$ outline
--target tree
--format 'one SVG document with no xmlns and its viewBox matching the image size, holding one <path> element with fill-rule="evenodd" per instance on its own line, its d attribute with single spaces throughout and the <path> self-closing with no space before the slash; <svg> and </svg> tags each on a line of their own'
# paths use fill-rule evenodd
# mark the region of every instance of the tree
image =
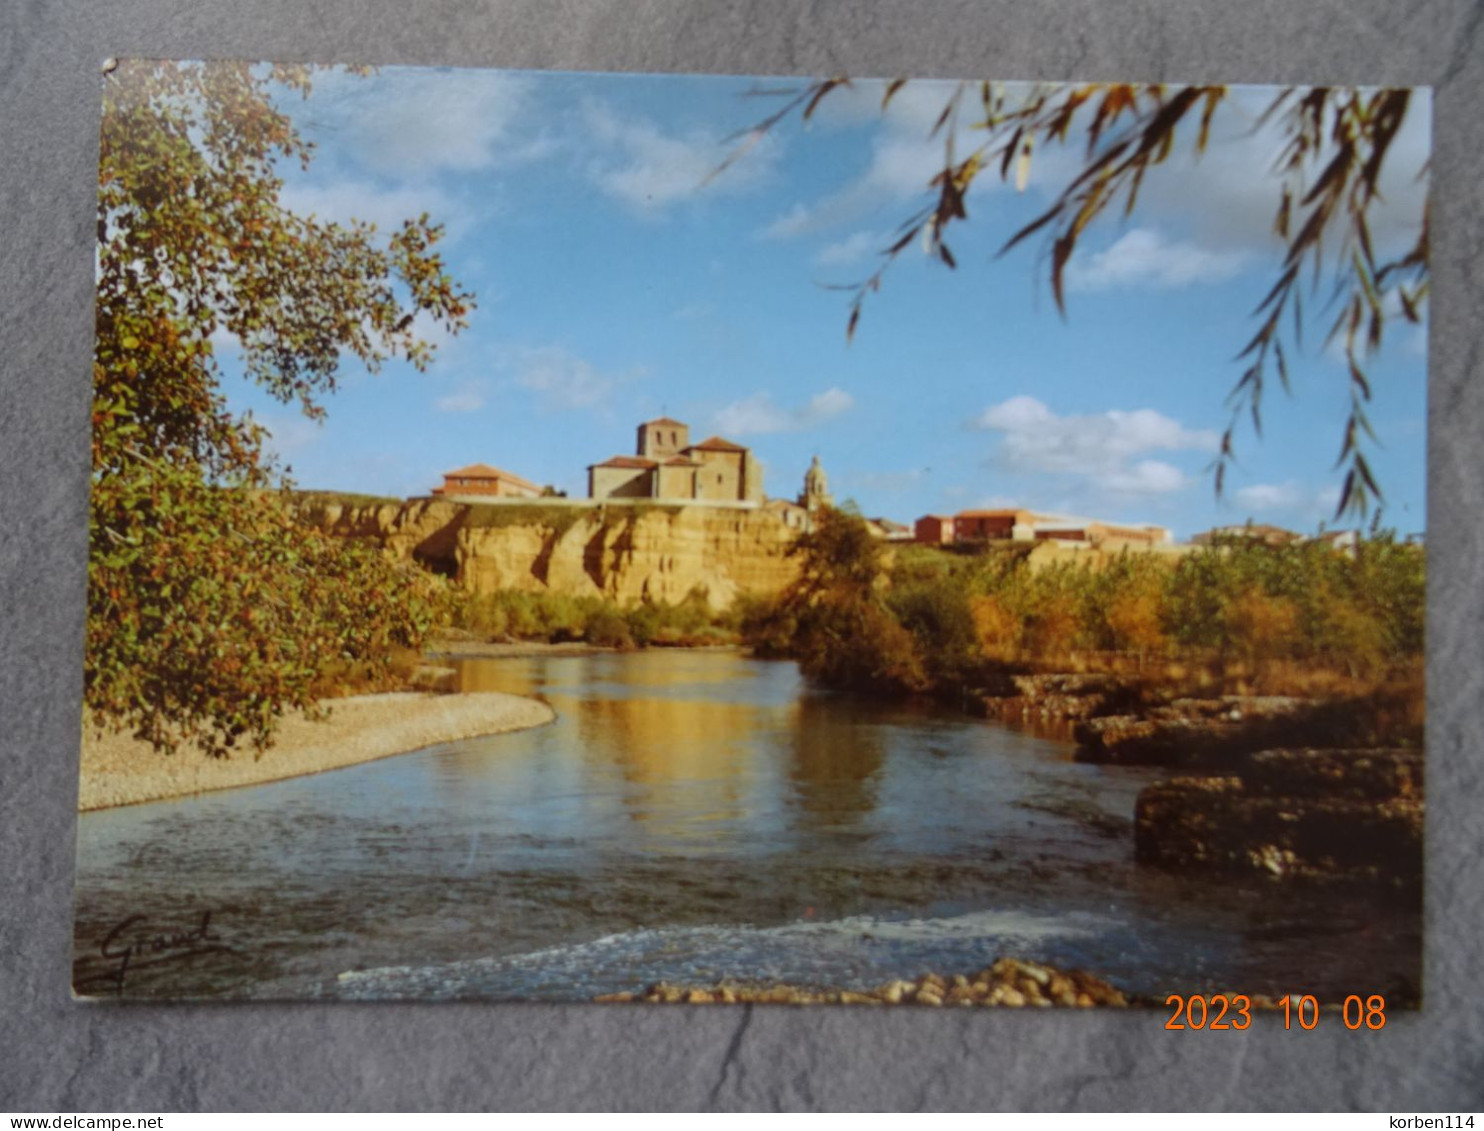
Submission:
<svg viewBox="0 0 1484 1131">
<path fill-rule="evenodd" d="M 473 299 L 448 277 L 434 248 L 442 232 L 425 214 L 384 237 L 368 224 L 337 225 L 294 214 L 281 203 L 280 160 L 308 167 L 313 153 L 277 100 L 310 91 L 311 73 L 300 67 L 128 62 L 115 66 L 105 80 L 100 146 L 90 549 L 85 702 L 99 721 L 125 726 L 165 751 L 192 737 L 218 755 L 245 738 L 261 749 L 285 709 L 315 707 L 309 686 L 322 666 L 346 659 L 378 668 L 393 645 L 416 645 L 437 612 L 434 584 L 366 547 L 337 542 L 296 524 L 284 497 L 287 483 L 265 451 L 263 427 L 227 409 L 213 339 L 224 332 L 241 342 L 246 376 L 314 420 L 323 416 L 322 398 L 336 388 L 342 354 L 376 370 L 387 358 L 403 357 L 422 370 L 434 353 L 414 325 L 418 313 L 453 332 L 463 327 Z"/>
<path fill-rule="evenodd" d="M 786 652 L 797 660 L 804 675 L 827 686 L 862 691 L 923 691 L 929 686 L 928 674 L 912 634 L 891 614 L 882 597 L 886 576 L 882 548 L 859 513 L 827 506 L 816 513 L 813 527 L 795 540 L 789 554 L 800 560 L 800 577 L 783 593 L 767 624 L 756 627 L 754 634 L 767 642 L 783 635 Z"/>
<path fill-rule="evenodd" d="M 1328 274 L 1334 311 L 1328 338 L 1343 341 L 1349 379 L 1349 407 L 1336 466 L 1346 468 L 1337 513 L 1363 515 L 1382 494 L 1365 455 L 1365 441 L 1375 439 L 1365 410 L 1373 394 L 1364 361 L 1381 348 L 1387 325 L 1396 318 L 1420 324 L 1429 297 L 1428 219 L 1425 207 L 1413 246 L 1391 259 L 1378 258 L 1368 222 L 1390 151 L 1412 102 L 1408 89 L 1287 88 L 1275 95 L 1260 122 L 1278 121 L 1286 139 L 1277 174 L 1274 230 L 1286 246 L 1271 289 L 1253 313 L 1259 328 L 1237 357 L 1246 364 L 1227 399 L 1232 411 L 1214 466 L 1217 494 L 1235 454 L 1235 432 L 1244 414 L 1260 436 L 1262 400 L 1272 373 L 1288 388 L 1288 353 L 1303 342 L 1305 280 L 1311 299 Z M 1083 162 L 1043 212 L 1013 234 L 999 251 L 1002 255 L 1038 234 L 1044 239 L 1049 282 L 1058 310 L 1065 316 L 1064 274 L 1087 229 L 1112 212 L 1133 213 L 1143 184 L 1195 130 L 1194 154 L 1205 152 L 1214 119 L 1230 97 L 1229 87 L 1146 84 L 1050 84 L 1017 91 L 1000 82 L 957 83 L 930 131 L 943 137 L 943 163 L 926 187 L 929 203 L 903 221 L 875 271 L 851 286 L 847 338 L 855 334 L 867 296 L 880 291 L 886 272 L 906 249 L 919 242 L 951 270 L 957 264 L 947 239 L 955 224 L 969 219 L 968 194 L 975 181 L 986 174 L 1024 189 L 1036 151 L 1085 142 Z M 831 94 L 850 86 L 850 79 L 835 76 L 784 92 L 784 106 L 752 128 L 718 174 L 794 113 L 806 122 Z M 957 151 L 961 125 L 980 139 L 967 153 Z M 906 84 L 899 78 L 885 85 L 882 112 Z"/>
</svg>

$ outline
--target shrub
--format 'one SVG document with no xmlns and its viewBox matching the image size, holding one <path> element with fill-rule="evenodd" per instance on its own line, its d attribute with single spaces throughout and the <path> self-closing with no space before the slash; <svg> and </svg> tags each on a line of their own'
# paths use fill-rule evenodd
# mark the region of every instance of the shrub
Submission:
<svg viewBox="0 0 1484 1131">
<path fill-rule="evenodd" d="M 1008 661 L 1017 657 L 1021 647 L 1024 624 L 1021 618 L 1012 611 L 1001 597 L 981 595 L 969 598 L 970 615 L 980 651 L 987 658 L 1000 661 Z"/>
<path fill-rule="evenodd" d="M 594 613 L 587 619 L 585 638 L 587 642 L 597 646 L 624 649 L 633 649 L 636 645 L 636 641 L 630 630 L 628 622 L 623 614 L 613 606 L 605 606 Z"/>
<path fill-rule="evenodd" d="M 982 659 L 967 587 L 958 579 L 945 572 L 929 580 L 906 586 L 893 585 L 887 597 L 887 607 L 899 624 L 911 634 L 934 682 L 962 682 Z"/>
</svg>

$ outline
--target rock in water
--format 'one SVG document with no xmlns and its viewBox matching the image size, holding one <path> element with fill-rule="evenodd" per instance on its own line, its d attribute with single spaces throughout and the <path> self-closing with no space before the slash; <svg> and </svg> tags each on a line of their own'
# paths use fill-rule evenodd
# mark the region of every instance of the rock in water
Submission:
<svg viewBox="0 0 1484 1131">
<path fill-rule="evenodd" d="M 1258 872 L 1278 876 L 1303 875 L 1385 880 L 1400 884 L 1420 884 L 1422 864 L 1423 804 L 1416 796 L 1401 796 L 1381 799 L 1317 794 L 1276 795 L 1260 791 L 1273 785 L 1275 778 L 1262 779 L 1257 789 L 1239 776 L 1181 777 L 1148 786 L 1139 793 L 1135 817 L 1135 853 L 1140 862 L 1179 868 Z M 1297 771 L 1286 759 L 1272 763 L 1306 782 L 1322 771 Z"/>
</svg>

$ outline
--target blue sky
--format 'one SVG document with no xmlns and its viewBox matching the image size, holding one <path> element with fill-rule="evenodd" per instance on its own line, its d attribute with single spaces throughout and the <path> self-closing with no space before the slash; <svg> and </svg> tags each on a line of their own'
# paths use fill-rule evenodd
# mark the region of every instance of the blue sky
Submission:
<svg viewBox="0 0 1484 1131">
<path fill-rule="evenodd" d="M 633 449 L 635 424 L 662 413 L 751 446 L 764 462 L 769 495 L 796 495 L 811 455 L 819 454 L 837 497 L 898 521 L 976 506 L 1013 505 L 1168 525 L 1180 536 L 1248 518 L 1307 529 L 1332 516 L 1340 479 L 1333 466 L 1346 407 L 1345 368 L 1314 323 L 1292 368 L 1294 395 L 1267 394 L 1263 437 L 1239 433 L 1240 464 L 1220 502 L 1206 470 L 1227 417 L 1225 398 L 1241 367 L 1231 359 L 1256 329 L 1249 312 L 1271 285 L 1280 247 L 1269 233 L 1279 184 L 1270 172 L 1277 136 L 1251 127 L 1271 91 L 1243 91 L 1221 115 L 1204 158 L 1178 152 L 1150 179 L 1130 220 L 1111 217 L 1088 230 L 1069 275 L 1067 319 L 1058 316 L 1035 241 L 996 259 L 1004 239 L 1041 209 L 1079 163 L 1074 151 L 1036 153 L 1023 192 L 985 175 L 951 244 L 960 268 L 952 271 L 912 249 L 890 270 L 847 345 L 848 294 L 825 287 L 866 277 L 895 227 L 923 204 L 943 146 L 927 136 L 951 86 L 910 82 L 883 117 L 878 83 L 830 97 L 807 127 L 792 119 L 709 184 L 701 184 L 731 148 L 728 139 L 777 105 L 745 92 L 793 80 L 390 69 L 366 77 L 324 74 L 309 101 L 283 100 L 318 154 L 307 174 L 284 168 L 286 204 L 325 219 L 375 220 L 384 229 L 425 210 L 446 224 L 448 270 L 478 297 L 469 328 L 455 339 L 435 334 L 439 356 L 426 375 L 394 362 L 374 376 L 348 369 L 319 426 L 239 380 L 231 341 L 219 341 L 230 403 L 266 423 L 300 486 L 395 495 L 424 494 L 449 469 L 480 460 L 581 496 L 587 464 Z M 1386 523 L 1409 533 L 1424 527 L 1425 332 L 1397 322 L 1373 363 L 1375 467 L 1387 497 Z M 1426 184 L 1414 178 L 1428 152 L 1429 102 L 1419 96 L 1393 149 L 1386 204 L 1373 220 L 1382 255 L 1414 237 Z"/>
</svg>

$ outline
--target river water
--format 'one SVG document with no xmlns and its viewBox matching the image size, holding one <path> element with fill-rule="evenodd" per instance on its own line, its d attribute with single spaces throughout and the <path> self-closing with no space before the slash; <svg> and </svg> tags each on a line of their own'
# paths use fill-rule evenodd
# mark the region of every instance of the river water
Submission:
<svg viewBox="0 0 1484 1131">
<path fill-rule="evenodd" d="M 575 1001 L 656 981 L 775 980 L 863 988 L 929 971 L 969 973 L 1006 954 L 1092 970 L 1135 992 L 1416 993 L 1421 958 L 1419 914 L 1364 894 L 1176 877 L 1133 865 L 1131 817 L 1137 792 L 1154 771 L 1075 764 L 1068 745 L 933 707 L 875 703 L 808 689 L 791 663 L 758 661 L 733 652 L 661 651 L 460 662 L 464 688 L 542 696 L 557 710 L 557 723 L 531 731 L 464 741 L 328 773 L 197 797 L 83 814 L 79 820 L 75 956 L 79 993 L 102 996 L 198 998 L 529 998 Z M 110 929 L 137 915 L 152 933 L 197 932 L 213 941 L 136 959 L 120 991 L 116 960 L 99 953 Z"/>
</svg>

